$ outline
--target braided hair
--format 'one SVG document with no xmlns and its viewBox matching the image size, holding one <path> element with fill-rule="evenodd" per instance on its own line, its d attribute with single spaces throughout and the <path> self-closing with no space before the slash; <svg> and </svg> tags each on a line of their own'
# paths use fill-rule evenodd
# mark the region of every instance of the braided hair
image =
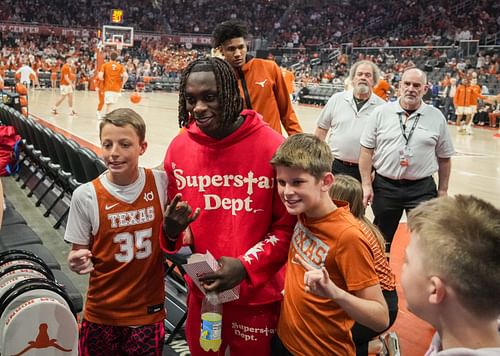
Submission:
<svg viewBox="0 0 500 356">
<path fill-rule="evenodd" d="M 218 100 L 222 109 L 221 128 L 227 128 L 236 122 L 242 109 L 242 103 L 235 73 L 229 63 L 221 59 L 214 57 L 206 57 L 190 62 L 183 72 L 179 90 L 179 104 L 178 108 L 179 114 L 179 127 L 187 127 L 190 122 L 190 115 L 186 107 L 186 95 L 185 91 L 187 80 L 190 74 L 194 72 L 213 72 L 216 80 L 218 93 Z"/>
</svg>

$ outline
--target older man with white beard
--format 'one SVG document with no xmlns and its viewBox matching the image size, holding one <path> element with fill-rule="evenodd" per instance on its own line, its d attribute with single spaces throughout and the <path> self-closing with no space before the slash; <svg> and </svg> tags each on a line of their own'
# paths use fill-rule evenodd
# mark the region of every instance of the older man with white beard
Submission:
<svg viewBox="0 0 500 356">
<path fill-rule="evenodd" d="M 329 132 L 328 143 L 331 148 L 334 159 L 331 171 L 335 174 L 344 174 L 352 176 L 361 182 L 361 178 L 358 165 L 360 148 L 360 138 L 366 123 L 375 108 L 386 102 L 373 93 L 372 89 L 378 83 L 380 76 L 380 71 L 377 65 L 370 61 L 363 60 L 357 62 L 351 67 L 349 77 L 352 89 L 337 93 L 330 98 L 317 120 L 317 127 L 314 134 L 324 140 Z"/>
</svg>

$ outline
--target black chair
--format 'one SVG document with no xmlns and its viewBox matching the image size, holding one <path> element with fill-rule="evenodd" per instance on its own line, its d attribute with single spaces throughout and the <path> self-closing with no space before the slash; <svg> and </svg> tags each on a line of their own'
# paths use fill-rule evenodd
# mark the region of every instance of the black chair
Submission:
<svg viewBox="0 0 500 356">
<path fill-rule="evenodd" d="M 45 127 L 38 123 L 30 120 L 28 122 L 28 127 L 34 131 L 32 131 L 35 142 L 36 147 L 41 150 L 40 163 L 40 167 L 42 172 L 42 176 L 32 188 L 27 196 L 30 197 L 34 194 L 35 190 L 48 178 L 53 182 L 57 180 L 57 172 L 60 168 L 60 165 L 53 160 L 57 160 L 57 156 L 52 153 L 48 143 L 44 138 L 45 133 L 44 132 Z"/>
<path fill-rule="evenodd" d="M 64 174 L 63 165 L 62 155 L 58 151 L 55 142 L 55 133 L 50 128 L 44 127 L 41 132 L 42 140 L 49 156 L 50 160 L 48 163 L 47 169 L 52 180 L 51 184 L 49 186 L 40 196 L 35 205 L 40 206 L 43 200 L 48 193 L 53 190 L 53 189 L 57 184 L 63 192 L 66 188 L 67 184 L 67 178 L 69 178 L 70 174 Z"/>
<path fill-rule="evenodd" d="M 82 184 L 89 181 L 81 157 L 78 153 L 78 150 L 82 147 L 75 141 L 71 139 L 67 139 L 62 142 L 65 151 L 70 163 L 72 176 L 68 180 L 72 191 Z M 69 206 L 54 225 L 54 228 L 58 229 L 68 214 L 69 212 Z"/>
<path fill-rule="evenodd" d="M 36 176 L 38 172 L 42 169 L 42 166 L 50 159 L 43 157 L 40 145 L 37 141 L 34 125 L 35 121 L 29 118 L 25 118 L 21 115 L 20 115 L 17 117 L 23 130 L 26 135 L 27 141 L 32 149 L 30 153 L 31 155 L 31 161 L 34 165 L 34 169 L 21 186 L 21 189 L 25 189 L 32 177 Z"/>
<path fill-rule="evenodd" d="M 183 326 L 187 317 L 187 285 L 184 279 L 185 271 L 182 265 L 187 263 L 187 259 L 191 253 L 190 249 L 185 250 L 181 249 L 178 253 L 173 255 L 169 254 L 164 255 L 166 259 L 165 284 L 166 297 L 165 300 L 165 307 L 167 311 L 167 317 L 165 321 L 165 327 L 169 330 L 170 334 L 164 344 L 170 344 Z"/>
<path fill-rule="evenodd" d="M 67 193 L 72 193 L 73 191 L 79 185 L 74 185 L 74 180 L 70 180 L 71 177 L 73 177 L 72 168 L 69 157 L 66 152 L 65 145 L 66 137 L 59 133 L 53 131 L 51 139 L 55 147 L 56 153 L 58 156 L 61 167 L 58 171 L 59 178 L 63 184 L 63 189 L 59 195 L 55 199 L 51 205 L 49 206 L 44 214 L 45 218 L 49 216 L 52 210 L 63 197 Z"/>
<path fill-rule="evenodd" d="M 84 170 L 86 175 L 86 182 L 91 181 L 96 178 L 107 169 L 104 164 L 99 162 L 100 160 L 96 153 L 89 149 L 85 147 L 80 147 L 77 152 L 83 165 Z"/>
</svg>

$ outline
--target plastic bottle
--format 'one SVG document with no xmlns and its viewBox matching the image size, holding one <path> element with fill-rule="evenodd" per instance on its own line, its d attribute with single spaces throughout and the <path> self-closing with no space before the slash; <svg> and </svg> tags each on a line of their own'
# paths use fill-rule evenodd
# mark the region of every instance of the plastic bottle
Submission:
<svg viewBox="0 0 500 356">
<path fill-rule="evenodd" d="M 201 320 L 200 341 L 200 345 L 203 350 L 207 352 L 211 350 L 215 352 L 219 350 L 222 342 L 221 335 L 222 337 L 222 304 L 220 304 L 216 293 L 207 293 L 203 301 L 201 309 Z"/>
</svg>

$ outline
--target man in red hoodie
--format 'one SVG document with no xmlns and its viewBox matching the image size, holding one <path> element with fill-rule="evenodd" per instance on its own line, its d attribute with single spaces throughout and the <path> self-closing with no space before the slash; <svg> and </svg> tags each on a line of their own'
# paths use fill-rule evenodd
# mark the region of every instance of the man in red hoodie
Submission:
<svg viewBox="0 0 500 356">
<path fill-rule="evenodd" d="M 237 20 L 230 20 L 221 23 L 213 30 L 214 47 L 220 51 L 236 72 L 241 94 L 244 100 L 244 108 L 252 109 L 262 115 L 264 120 L 275 130 L 281 134 L 283 127 L 289 136 L 303 131 L 292 105 L 289 92 L 280 69 L 274 61 L 248 57 L 246 44 L 247 30 L 245 24 Z"/>
<path fill-rule="evenodd" d="M 278 147 L 285 139 L 263 122 L 261 116 L 252 110 L 241 111 L 242 104 L 235 75 L 230 65 L 220 58 L 205 58 L 190 63 L 184 71 L 180 87 L 179 106 L 180 125 L 186 131 L 175 137 L 168 148 L 163 165 L 169 179 L 167 194 L 171 204 L 166 209 L 161 240 L 162 248 L 168 253 L 175 253 L 182 245 L 184 231 L 189 224 L 193 253 L 206 253 L 207 249 L 219 261 L 221 268 L 216 272 L 202 277 L 205 291 L 219 293 L 240 284 L 240 296 L 238 300 L 223 304 L 222 340 L 221 355 L 229 347 L 232 355 L 270 355 L 270 339 L 275 335 L 284 284 L 284 269 L 292 233 L 296 220 L 288 214 L 277 193 L 275 173 L 269 162 Z M 204 354 L 199 344 L 200 332 L 200 311 L 203 293 L 188 279 L 189 288 L 186 336 L 192 356 Z"/>
</svg>

